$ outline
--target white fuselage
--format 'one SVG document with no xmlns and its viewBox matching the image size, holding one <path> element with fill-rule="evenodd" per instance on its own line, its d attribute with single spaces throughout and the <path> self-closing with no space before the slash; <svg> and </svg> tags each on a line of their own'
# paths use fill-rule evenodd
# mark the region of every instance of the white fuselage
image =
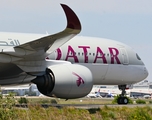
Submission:
<svg viewBox="0 0 152 120">
<path fill-rule="evenodd" d="M 136 53 L 128 46 L 122 43 L 116 41 L 105 39 L 100 38 L 86 37 L 76 36 L 60 47 L 56 50 L 52 52 L 52 51 L 49 50 L 46 52 L 51 54 L 48 57 L 48 59 L 55 60 L 69 61 L 74 64 L 79 64 L 85 66 L 90 69 L 91 73 L 92 72 L 94 84 L 118 85 L 119 85 L 136 83 L 144 79 L 148 76 L 148 72 L 144 64 L 140 59 Z M 46 35 L 27 34 L 9 33 L 0 33 L 0 50 L 2 51 L 11 47 L 14 46 L 20 45 L 33 40 L 46 36 Z M 25 84 L 26 83 L 30 82 L 30 75 L 27 76 L 27 81 L 24 75 L 25 73 L 24 74 L 20 74 L 19 77 L 14 77 L 13 81 L 16 79 L 23 81 L 22 79 L 24 79 Z M 5 83 L 5 78 L 4 80 L 0 79 Z M 12 78 L 8 78 L 9 81 Z M 44 59 L 43 63 L 46 60 Z"/>
<path fill-rule="evenodd" d="M 145 66 L 136 53 L 128 46 L 124 44 L 119 42 L 101 38 L 85 37 L 79 37 L 79 36 L 72 39 L 52 53 L 49 57 L 50 59 L 63 60 L 69 61 L 73 63 L 74 64 L 80 64 L 85 66 L 90 69 L 93 75 L 94 84 L 104 84 L 108 85 L 131 84 L 138 82 L 146 78 L 148 74 Z"/>
</svg>

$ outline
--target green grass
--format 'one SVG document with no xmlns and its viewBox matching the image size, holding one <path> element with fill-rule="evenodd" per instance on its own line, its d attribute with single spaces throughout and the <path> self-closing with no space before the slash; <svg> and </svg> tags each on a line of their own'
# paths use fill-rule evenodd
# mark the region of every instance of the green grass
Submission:
<svg viewBox="0 0 152 120">
<path fill-rule="evenodd" d="M 84 98 L 74 99 L 70 99 L 66 101 L 65 99 L 54 98 L 46 97 L 28 97 L 25 99 L 27 99 L 29 103 L 34 104 L 36 103 L 41 104 L 39 103 L 44 104 L 51 104 L 53 99 L 54 100 L 58 103 L 56 104 L 106 104 L 104 105 L 109 104 L 117 104 L 115 99 L 105 98 Z M 152 100 L 150 99 L 141 99 L 141 100 L 146 102 L 146 104 L 151 104 L 152 102 L 151 102 Z M 137 104 L 138 102 L 140 99 L 128 99 L 134 103 L 131 104 Z M 21 98 L 19 97 L 16 98 L 17 100 Z M 136 102 L 137 100 L 137 103 Z"/>
<path fill-rule="evenodd" d="M 94 109 L 87 109 L 89 110 L 83 109 L 79 109 L 72 107 L 65 107 L 61 109 L 59 109 L 55 107 L 50 107 L 46 109 L 43 108 L 38 105 L 36 106 L 29 106 L 29 109 L 14 109 L 14 116 L 11 116 L 10 114 L 9 119 L 12 120 L 12 119 L 19 120 L 56 120 L 100 120 L 123 120 L 152 120 L 152 108 L 145 106 L 147 107 L 137 107 L 133 108 L 123 107 L 108 107 L 106 106 L 102 108 Z M 2 113 L 5 115 L 6 113 L 7 112 Z"/>
<path fill-rule="evenodd" d="M 16 98 L 11 94 L 5 97 L 4 98 L 1 94 L 0 97 L 0 120 L 152 120 L 152 107 L 147 106 L 143 107 L 135 107 L 131 108 L 126 106 L 124 107 L 118 107 L 120 106 L 114 107 L 108 107 L 106 104 L 104 107 L 95 109 L 80 109 L 72 107 L 67 107 L 59 108 L 53 107 L 45 108 L 41 107 L 41 103 L 49 103 L 55 100 L 56 100 L 58 104 L 74 104 L 78 103 L 89 104 L 97 103 L 96 104 L 112 102 L 112 99 L 88 99 L 82 98 L 84 99 L 78 99 L 70 100 L 66 101 L 62 99 L 38 98 L 25 98 L 29 100 L 28 107 L 29 108 L 17 108 L 13 105 L 18 104 L 17 100 L 21 99 L 20 98 Z"/>
<path fill-rule="evenodd" d="M 45 97 L 32 97 L 34 98 L 30 97 L 26 97 L 26 99 L 27 99 L 29 103 L 34 104 L 36 103 L 41 104 L 39 103 L 44 104 L 51 104 L 53 99 L 54 100 L 58 103 L 56 104 L 112 104 L 112 100 L 114 99 L 105 99 L 91 98 L 90 99 L 86 98 L 72 99 L 67 100 L 67 101 L 64 99 L 55 98 Z M 19 97 L 14 98 L 18 101 L 19 98 L 20 100 L 20 97 Z"/>
</svg>

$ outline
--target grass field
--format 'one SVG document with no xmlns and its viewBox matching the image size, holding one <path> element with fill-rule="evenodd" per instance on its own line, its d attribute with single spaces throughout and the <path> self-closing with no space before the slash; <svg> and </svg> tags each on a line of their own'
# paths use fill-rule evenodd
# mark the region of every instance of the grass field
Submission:
<svg viewBox="0 0 152 120">
<path fill-rule="evenodd" d="M 0 120 L 152 120 L 152 107 L 148 107 L 149 100 L 146 101 L 147 104 L 143 107 L 135 107 L 131 108 L 126 106 L 124 107 L 118 107 L 120 106 L 113 107 L 109 107 L 105 104 L 112 104 L 111 103 L 113 99 L 86 99 L 86 98 L 70 100 L 66 101 L 62 99 L 42 98 L 29 97 L 26 99 L 30 102 L 28 102 L 28 108 L 17 108 L 13 106 L 18 103 L 18 101 L 20 98 L 11 95 L 4 97 L 0 96 Z M 106 105 L 105 106 L 101 108 L 87 109 L 80 109 L 72 107 L 67 107 L 59 108 L 53 107 L 45 108 L 41 107 L 42 102 L 43 103 L 47 103 L 48 104 L 54 102 L 52 101 L 56 101 L 58 105 L 59 104 L 104 104 Z"/>
<path fill-rule="evenodd" d="M 31 98 L 27 98 L 30 104 L 31 103 L 48 103 L 49 104 L 50 103 L 51 104 L 53 99 L 54 100 L 58 103 L 56 104 L 111 104 L 111 103 L 113 99 L 103 99 L 91 98 L 87 99 L 89 98 L 74 99 L 65 100 L 65 99 L 52 98 L 48 98 L 44 97 L 45 98 L 41 97 L 43 98 L 35 98 L 29 97 Z"/>
<path fill-rule="evenodd" d="M 6 108 L 0 109 L 0 119 L 5 120 L 152 120 L 152 108 L 147 106 L 143 107 L 127 108 L 129 107 L 108 107 L 105 105 L 104 107 L 96 109 L 77 109 L 73 107 L 65 107 L 61 109 L 55 107 L 43 108 L 38 105 L 35 106 L 29 105 L 28 109 L 11 108 L 11 109 Z"/>
<path fill-rule="evenodd" d="M 29 103 L 40 103 L 44 104 L 42 103 L 46 104 L 44 103 L 51 104 L 53 99 L 55 101 L 56 101 L 57 104 L 102 104 L 106 105 L 107 104 L 112 104 L 113 98 L 84 98 L 74 99 L 70 99 L 66 101 L 65 99 L 54 98 L 46 97 L 25 97 L 28 99 Z M 150 104 L 148 103 L 152 101 L 151 99 L 150 99 L 141 99 L 143 100 L 147 103 L 145 104 Z M 136 101 L 139 99 L 131 99 L 133 102 L 133 104 L 136 104 Z M 17 97 L 16 100 L 17 100 L 21 97 Z"/>
</svg>

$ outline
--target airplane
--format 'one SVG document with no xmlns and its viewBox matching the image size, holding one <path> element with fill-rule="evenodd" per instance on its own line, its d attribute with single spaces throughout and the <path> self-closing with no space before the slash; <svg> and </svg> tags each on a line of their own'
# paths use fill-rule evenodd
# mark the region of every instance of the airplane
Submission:
<svg viewBox="0 0 152 120">
<path fill-rule="evenodd" d="M 134 52 L 132 48 L 124 44 L 117 41 L 101 38 L 79 36 L 75 36 L 80 33 L 81 29 L 81 24 L 79 19 L 72 9 L 65 4 L 61 4 L 66 16 L 67 20 L 67 24 L 66 28 L 62 31 L 55 34 L 50 35 L 46 34 L 36 34 L 18 33 L 14 33 L 0 32 L 0 85 L 24 84 L 35 83 L 39 91 L 43 94 L 50 97 L 54 97 L 68 99 L 78 98 L 86 96 L 91 90 L 94 85 L 117 85 L 122 92 L 118 100 L 118 104 L 127 104 L 128 100 L 125 96 L 125 90 L 128 85 L 136 83 L 141 81 L 148 76 L 148 72 L 144 64 L 136 52 Z"/>
<path fill-rule="evenodd" d="M 102 96 L 100 94 L 100 90 L 99 88 L 98 92 L 94 93 L 90 93 L 86 96 L 88 97 L 91 98 L 102 98 Z"/>
<path fill-rule="evenodd" d="M 108 97 L 114 97 L 114 93 L 113 95 L 109 90 L 107 96 Z"/>
<path fill-rule="evenodd" d="M 139 88 L 137 89 L 133 88 L 133 89 L 126 90 L 126 91 L 128 94 L 129 95 L 132 97 L 136 98 L 141 97 L 139 98 L 146 96 L 144 95 L 149 95 L 151 99 L 152 90 L 148 88 L 144 88 L 140 89 Z"/>
</svg>

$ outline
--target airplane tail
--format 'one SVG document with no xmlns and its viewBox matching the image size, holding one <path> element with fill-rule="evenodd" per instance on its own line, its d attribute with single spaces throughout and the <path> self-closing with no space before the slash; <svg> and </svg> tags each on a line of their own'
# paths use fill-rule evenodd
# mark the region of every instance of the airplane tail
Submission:
<svg viewBox="0 0 152 120">
<path fill-rule="evenodd" d="M 100 96 L 100 88 L 96 94 L 96 96 Z"/>
</svg>

